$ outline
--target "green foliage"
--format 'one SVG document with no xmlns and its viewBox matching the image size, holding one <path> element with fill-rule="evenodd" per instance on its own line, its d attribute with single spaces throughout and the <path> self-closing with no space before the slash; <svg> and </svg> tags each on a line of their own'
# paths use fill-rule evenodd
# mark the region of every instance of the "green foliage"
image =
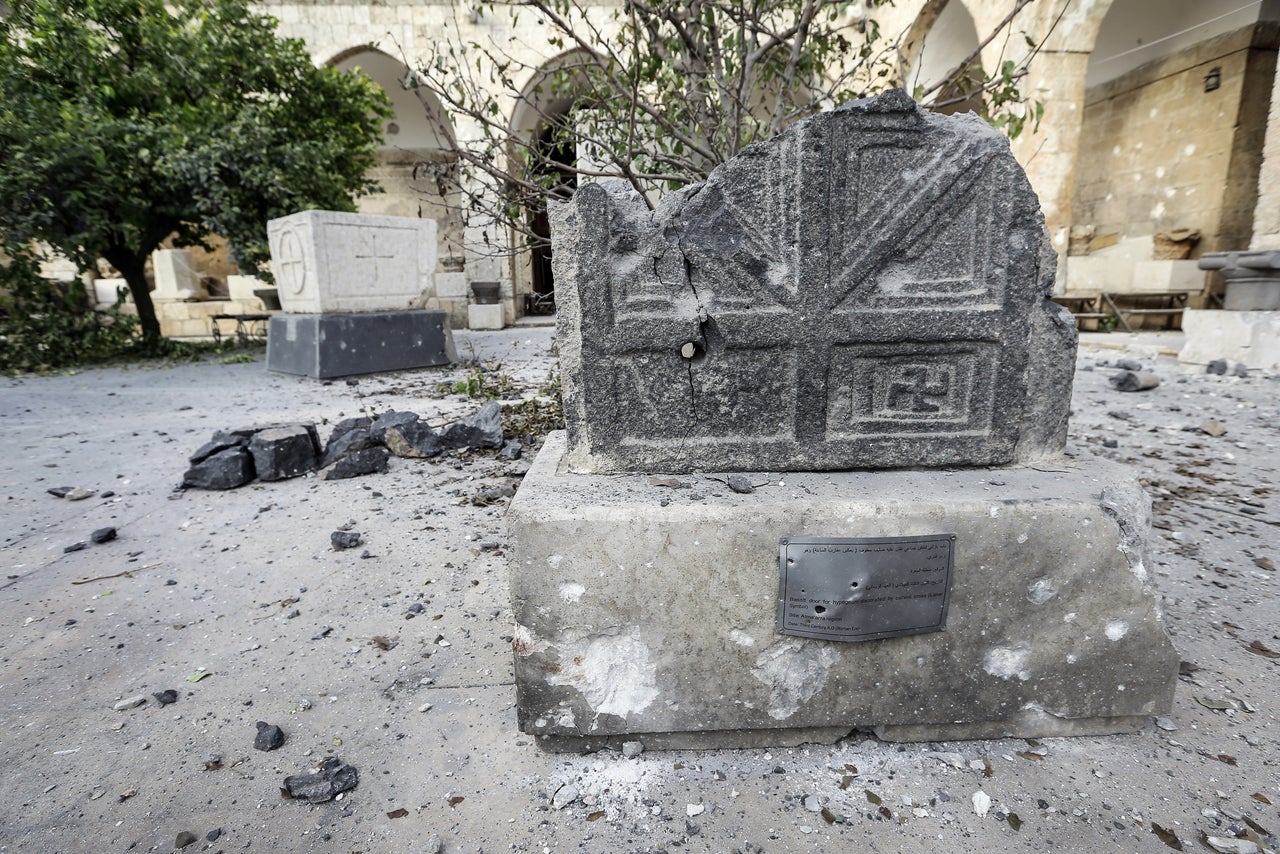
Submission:
<svg viewBox="0 0 1280 854">
<path fill-rule="evenodd" d="M 42 240 L 87 269 L 103 256 L 126 275 L 147 336 L 160 334 L 141 271 L 147 256 L 172 234 L 178 245 L 192 245 L 215 233 L 229 239 L 241 267 L 251 272 L 267 257 L 265 221 L 306 207 L 353 210 L 351 196 L 376 188 L 364 174 L 374 162 L 383 119 L 391 113 L 384 92 L 367 78 L 313 65 L 301 41 L 277 38 L 274 19 L 252 12 L 244 0 L 9 0 L 12 12 L 0 21 L 0 214 L 0 241 L 15 247 Z"/>
<path fill-rule="evenodd" d="M 522 439 L 532 436 L 536 441 L 552 430 L 563 430 L 565 426 L 560 372 L 554 369 L 546 382 L 538 389 L 536 395 L 519 403 L 504 409 L 505 434 Z"/>
<path fill-rule="evenodd" d="M 463 379 L 455 382 L 442 384 L 441 392 L 464 395 L 469 398 L 487 400 L 498 399 L 514 392 L 515 386 L 511 378 L 498 367 L 477 366 Z"/>
<path fill-rule="evenodd" d="M 9 374 L 55 370 L 106 360 L 132 353 L 137 339 L 136 319 L 122 313 L 123 292 L 114 306 L 103 312 L 95 311 L 79 283 L 61 284 L 40 277 L 38 260 L 28 255 L 20 255 L 0 268 L 0 372 Z"/>
</svg>

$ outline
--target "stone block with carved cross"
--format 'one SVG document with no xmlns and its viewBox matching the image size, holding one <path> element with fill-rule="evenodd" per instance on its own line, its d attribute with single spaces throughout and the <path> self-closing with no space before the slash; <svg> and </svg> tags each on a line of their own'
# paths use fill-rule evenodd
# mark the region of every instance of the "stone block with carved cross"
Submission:
<svg viewBox="0 0 1280 854">
<path fill-rule="evenodd" d="M 1050 301 L 1056 263 L 1036 197 L 1003 136 L 975 116 L 944 117 L 922 111 L 900 90 L 811 117 L 717 168 L 707 181 L 668 196 L 651 212 L 640 196 L 621 184 L 590 184 L 551 212 L 570 467 L 578 472 L 806 470 L 1003 464 L 1055 455 L 1063 449 L 1076 341 L 1075 327 L 1066 311 Z"/>
<path fill-rule="evenodd" d="M 437 258 L 436 222 L 430 219 L 378 216 L 329 211 L 310 210 L 269 221 L 268 234 L 274 271 L 282 309 L 294 313 L 322 313 L 409 310 L 422 307 L 431 290 Z"/>
</svg>

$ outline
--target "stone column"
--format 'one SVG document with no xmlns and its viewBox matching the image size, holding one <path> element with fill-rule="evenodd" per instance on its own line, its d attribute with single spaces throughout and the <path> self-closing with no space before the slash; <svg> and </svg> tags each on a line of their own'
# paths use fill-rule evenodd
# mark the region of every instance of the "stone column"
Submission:
<svg viewBox="0 0 1280 854">
<path fill-rule="evenodd" d="M 1089 53 L 1074 50 L 1042 51 L 1033 61 L 1025 90 L 1044 102 L 1044 116 L 1038 130 L 1033 130 L 1030 124 L 1013 144 L 1014 154 L 1026 170 L 1028 177 L 1039 197 L 1054 246 L 1060 257 L 1065 257 L 1072 214 L 1076 162 L 1083 121 L 1086 73 Z"/>
<path fill-rule="evenodd" d="M 1254 215 L 1253 231 L 1250 250 L 1280 249 L 1280 65 L 1274 79 L 1268 113 L 1262 162 L 1258 180 L 1258 197 Z"/>
</svg>

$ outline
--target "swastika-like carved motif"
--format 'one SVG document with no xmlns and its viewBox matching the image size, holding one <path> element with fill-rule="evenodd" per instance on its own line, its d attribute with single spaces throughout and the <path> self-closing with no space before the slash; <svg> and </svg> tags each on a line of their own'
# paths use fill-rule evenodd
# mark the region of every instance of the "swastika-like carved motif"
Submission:
<svg viewBox="0 0 1280 854">
<path fill-rule="evenodd" d="M 940 370 L 935 366 L 917 364 L 897 366 L 887 383 L 886 400 L 879 413 L 888 416 L 899 414 L 912 416 L 938 413 L 948 401 L 952 385 L 952 372 L 947 365 Z"/>
<path fill-rule="evenodd" d="M 1064 437 L 1075 327 L 1048 301 L 1054 265 L 1037 200 L 1002 136 L 976 118 L 926 115 L 899 91 L 810 118 L 716 169 L 707 181 L 665 198 L 653 212 L 625 186 L 587 185 L 552 216 L 571 464 L 581 471 L 801 469 L 996 464 L 1058 450 Z M 1039 375 L 1038 394 L 1028 394 L 1031 373 Z"/>
<path fill-rule="evenodd" d="M 988 435 L 991 425 L 992 375 L 998 371 L 998 352 L 994 346 L 977 343 L 960 344 L 864 345 L 836 346 L 832 351 L 829 376 L 833 377 L 827 409 L 827 437 L 923 435 L 958 438 Z"/>
</svg>

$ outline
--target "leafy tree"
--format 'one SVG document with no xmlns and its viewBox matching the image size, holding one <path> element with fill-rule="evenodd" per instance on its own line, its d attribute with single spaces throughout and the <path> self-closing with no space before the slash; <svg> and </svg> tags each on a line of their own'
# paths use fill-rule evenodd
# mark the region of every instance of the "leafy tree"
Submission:
<svg viewBox="0 0 1280 854">
<path fill-rule="evenodd" d="M 457 164 L 423 165 L 438 180 L 455 181 L 463 199 L 463 215 L 506 225 L 525 235 L 535 251 L 547 241 L 539 214 L 547 199 L 569 195 L 579 178 L 619 178 L 630 182 L 652 204 L 658 193 L 704 179 L 716 166 L 806 115 L 905 84 L 911 58 L 906 34 L 883 35 L 873 12 L 893 0 L 771 0 L 680 0 L 671 3 L 627 0 L 606 11 L 585 0 L 487 0 L 473 5 L 472 16 L 493 18 L 492 37 L 477 42 L 466 25 L 455 21 L 455 36 L 441 41 L 417 71 L 417 84 L 476 130 L 472 141 L 459 147 Z M 935 110 L 976 102 L 985 116 L 1014 136 L 1040 113 L 1018 90 L 1037 45 L 1025 36 L 1013 39 L 1016 18 L 1034 0 L 1013 0 L 1008 16 L 969 55 L 941 79 L 916 87 L 915 98 Z M 1002 57 L 998 74 L 984 74 L 978 53 L 995 41 L 1027 48 L 1017 61 Z M 545 46 L 526 44 L 509 35 L 522 20 L 547 33 Z M 536 67 L 534 56 L 558 56 L 549 66 Z M 509 124 L 512 103 L 523 120 Z M 513 26 L 501 25 L 505 13 Z"/>
<path fill-rule="evenodd" d="M 352 195 L 374 191 L 376 184 L 365 176 L 381 139 L 381 121 L 391 114 L 385 93 L 367 78 L 313 65 L 301 41 L 277 38 L 274 19 L 251 12 L 245 0 L 8 0 L 13 10 L 0 24 L 0 247 L 39 241 L 56 248 L 87 270 L 103 257 L 123 274 L 137 307 L 144 339 L 156 341 L 161 335 L 143 272 L 147 257 L 171 235 L 177 245 L 193 245 L 216 233 L 230 240 L 238 265 L 252 271 L 267 258 L 266 220 L 310 207 L 353 211 Z"/>
</svg>

